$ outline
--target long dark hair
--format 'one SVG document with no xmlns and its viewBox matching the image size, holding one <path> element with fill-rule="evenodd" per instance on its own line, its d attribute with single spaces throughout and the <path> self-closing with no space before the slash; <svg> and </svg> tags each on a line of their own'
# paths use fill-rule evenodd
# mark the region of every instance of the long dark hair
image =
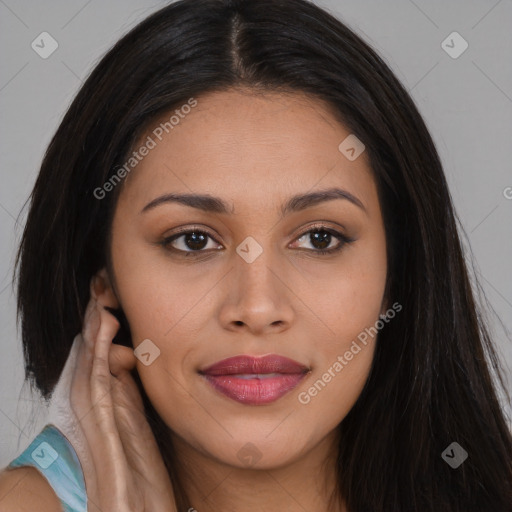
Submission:
<svg viewBox="0 0 512 512">
<path fill-rule="evenodd" d="M 338 19 L 306 0 L 182 0 L 156 11 L 122 38 L 99 62 L 73 101 L 48 147 L 31 198 L 30 208 L 16 261 L 18 276 L 18 316 L 21 320 L 27 380 L 35 385 L 44 399 L 49 399 L 66 360 L 74 336 L 81 330 L 91 276 L 106 264 L 111 271 L 110 234 L 112 216 L 122 184 L 100 201 L 93 193 L 116 173 L 147 125 L 158 116 L 205 93 L 243 86 L 259 91 L 304 92 L 327 103 L 338 120 L 366 145 L 384 217 L 388 247 L 387 298 L 404 306 L 402 311 L 380 331 L 370 375 L 358 400 L 339 427 L 341 436 L 337 466 L 338 490 L 352 512 L 469 512 L 500 512 L 512 510 L 512 440 L 494 388 L 501 371 L 487 329 L 476 304 L 457 229 L 457 220 L 438 153 L 423 120 L 409 95 L 377 53 Z M 180 483 L 166 429 L 142 390 L 149 418 L 176 489 L 180 511 L 190 507 Z M 455 470 L 440 455 L 455 440 L 469 453 L 468 459 Z M 123 323 L 115 342 L 130 344 L 129 325 L 119 311 Z"/>
</svg>

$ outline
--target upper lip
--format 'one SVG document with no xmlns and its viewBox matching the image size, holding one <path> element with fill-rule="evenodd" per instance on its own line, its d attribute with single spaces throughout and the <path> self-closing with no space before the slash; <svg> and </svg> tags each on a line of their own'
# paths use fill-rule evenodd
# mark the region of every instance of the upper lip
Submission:
<svg viewBox="0 0 512 512">
<path fill-rule="evenodd" d="M 259 374 L 276 373 L 289 374 L 306 373 L 310 368 L 289 358 L 275 354 L 270 354 L 264 356 L 254 357 L 256 356 L 243 355 L 235 356 L 217 362 L 199 371 L 198 373 L 216 376 L 217 375 L 254 374 Z"/>
</svg>

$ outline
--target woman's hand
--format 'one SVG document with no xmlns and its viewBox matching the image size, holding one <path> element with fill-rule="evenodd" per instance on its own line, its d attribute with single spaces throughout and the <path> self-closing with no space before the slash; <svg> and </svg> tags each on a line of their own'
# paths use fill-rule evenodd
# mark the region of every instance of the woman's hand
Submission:
<svg viewBox="0 0 512 512">
<path fill-rule="evenodd" d="M 111 343 L 120 326 L 118 320 L 104 308 L 102 302 L 108 302 L 101 293 L 98 297 L 94 277 L 91 283 L 91 298 L 86 310 L 82 335 L 84 341 L 77 356 L 77 362 L 73 379 L 70 398 L 72 408 L 85 435 L 94 465 L 94 474 L 85 474 L 88 503 L 88 512 L 144 512 L 177 511 L 171 482 L 152 431 L 146 420 L 141 396 L 130 372 L 136 366 L 136 359 L 132 349 Z"/>
</svg>

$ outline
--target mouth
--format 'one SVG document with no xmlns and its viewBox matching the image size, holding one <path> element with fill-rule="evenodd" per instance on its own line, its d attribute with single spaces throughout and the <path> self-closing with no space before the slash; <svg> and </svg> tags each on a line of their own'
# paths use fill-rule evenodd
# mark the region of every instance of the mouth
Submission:
<svg viewBox="0 0 512 512">
<path fill-rule="evenodd" d="M 216 391 L 231 399 L 247 405 L 262 405 L 276 401 L 297 386 L 302 379 L 310 372 L 310 368 L 302 364 L 288 358 L 274 354 L 261 357 L 256 357 L 245 355 L 237 356 L 220 361 L 198 371 Z"/>
</svg>

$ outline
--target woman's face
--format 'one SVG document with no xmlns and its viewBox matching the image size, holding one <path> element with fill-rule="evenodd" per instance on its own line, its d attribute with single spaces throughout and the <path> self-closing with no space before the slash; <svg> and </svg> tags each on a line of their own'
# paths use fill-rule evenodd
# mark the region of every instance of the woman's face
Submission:
<svg viewBox="0 0 512 512">
<path fill-rule="evenodd" d="M 114 214 L 111 251 L 118 299 L 130 325 L 134 349 L 145 340 L 137 368 L 150 401 L 179 441 L 200 454 L 237 467 L 272 468 L 297 460 L 331 435 L 355 403 L 369 374 L 375 340 L 363 334 L 385 313 L 384 292 L 387 268 L 385 231 L 376 189 L 365 151 L 355 158 L 342 142 L 350 135 L 321 102 L 303 95 L 267 94 L 263 96 L 233 90 L 199 97 L 194 108 L 182 109 L 179 122 L 168 133 L 159 126 L 170 118 L 171 112 L 155 122 L 136 148 L 153 139 L 150 148 L 127 177 Z M 271 354 L 289 358 L 303 367 L 268 366 L 244 367 L 233 364 L 208 377 L 200 371 L 226 358 L 246 355 L 256 358 Z M 210 200 L 190 199 L 189 204 L 165 199 L 148 207 L 156 199 L 169 194 L 209 196 Z M 299 198 L 334 188 L 345 191 L 326 200 L 321 195 Z M 323 255 L 318 251 L 342 247 L 339 251 Z M 197 234 L 178 234 L 185 229 Z"/>
</svg>

